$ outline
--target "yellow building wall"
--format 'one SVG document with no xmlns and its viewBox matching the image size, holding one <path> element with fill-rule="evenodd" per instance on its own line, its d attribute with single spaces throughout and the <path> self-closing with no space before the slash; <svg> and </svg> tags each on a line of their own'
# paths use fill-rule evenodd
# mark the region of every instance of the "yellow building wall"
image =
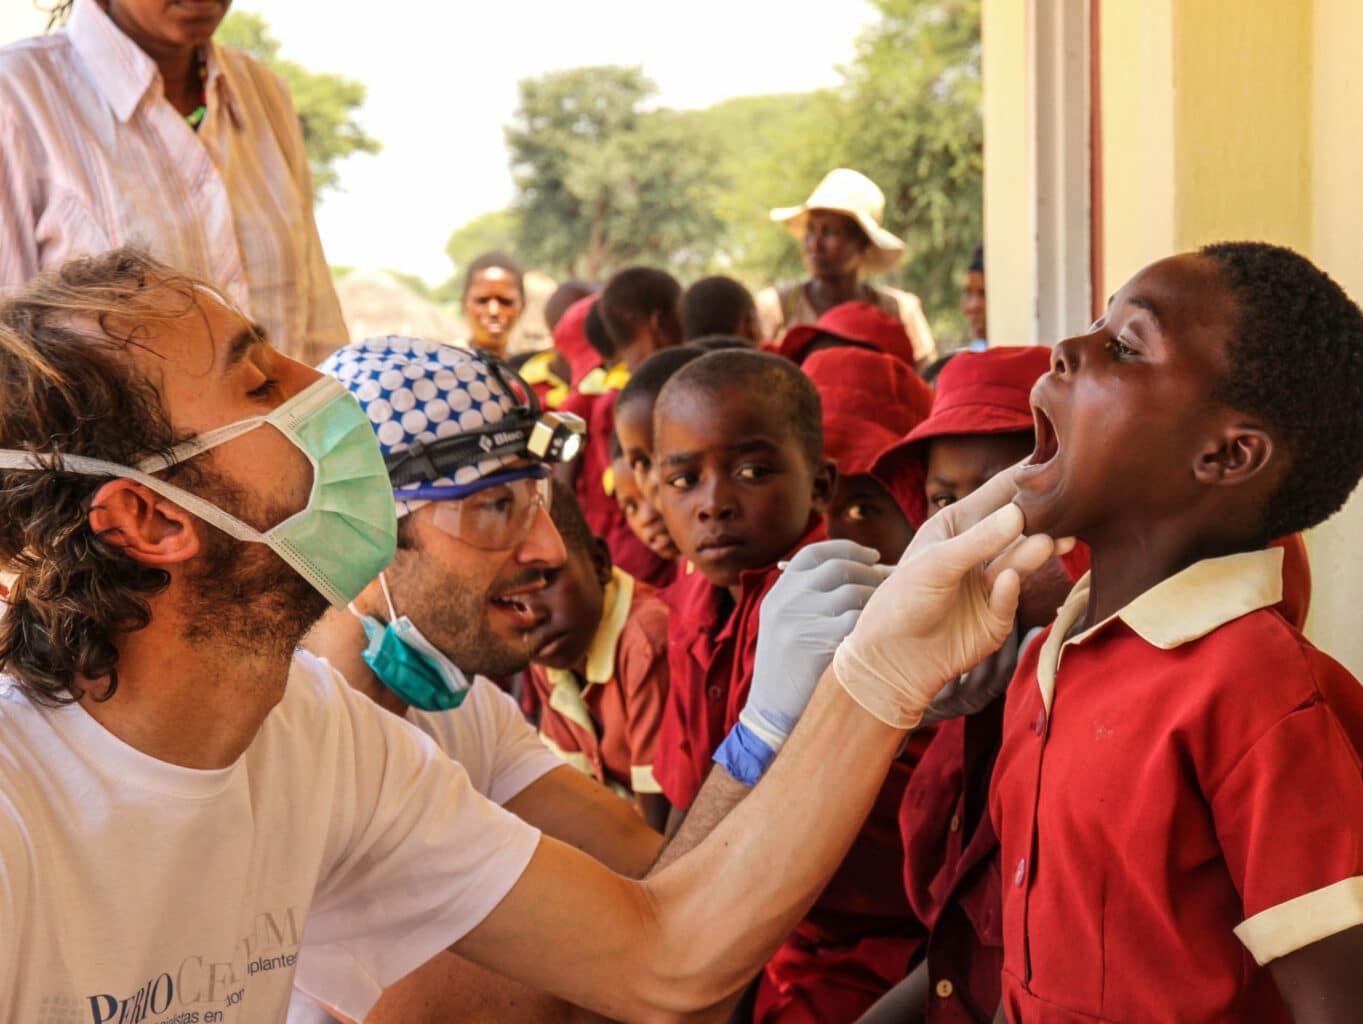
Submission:
<svg viewBox="0 0 1363 1024">
<path fill-rule="evenodd" d="M 1321 265 L 1357 299 L 1363 299 L 1363 66 L 1356 53 L 1363 34 L 1363 2 L 1347 0 L 1098 0 L 1102 171 L 1102 296 L 1110 295 L 1141 266 L 1170 253 L 1221 239 L 1259 238 L 1295 247 Z M 1018 218 L 1033 206 L 1031 184 L 1016 171 L 1029 165 L 1030 127 L 1024 117 L 1032 74 L 1027 13 L 1038 0 L 984 0 L 986 193 L 985 232 L 992 247 L 988 269 L 991 324 L 1026 321 L 1035 302 L 1034 261 L 1016 252 L 1000 253 L 994 239 L 1022 237 Z M 1356 494 L 1346 510 L 1307 536 L 1315 578 L 1309 636 L 1363 678 L 1363 494 Z"/>
<path fill-rule="evenodd" d="M 985 185 L 984 190 L 985 247 L 990 342 L 1000 345 L 1025 345 L 1034 343 L 1036 239 L 1032 197 L 1034 182 L 1031 119 L 1029 109 L 1029 5 L 1018 0 L 983 0 L 982 58 Z"/>
</svg>

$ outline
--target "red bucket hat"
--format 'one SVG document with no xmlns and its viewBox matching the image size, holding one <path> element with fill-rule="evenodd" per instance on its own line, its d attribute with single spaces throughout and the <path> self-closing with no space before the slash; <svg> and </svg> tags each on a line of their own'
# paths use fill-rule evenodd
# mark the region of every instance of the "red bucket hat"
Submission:
<svg viewBox="0 0 1363 1024">
<path fill-rule="evenodd" d="M 854 345 L 873 350 L 896 358 L 911 368 L 915 365 L 912 342 L 902 322 L 896 317 L 871 304 L 863 302 L 847 302 L 834 307 L 826 312 L 813 324 L 804 323 L 791 326 L 780 342 L 776 351 L 798 363 L 802 363 L 805 350 L 818 334 L 832 334 Z"/>
<path fill-rule="evenodd" d="M 801 366 L 819 391 L 823 410 L 824 455 L 836 461 L 840 476 L 868 474 L 877 455 L 888 445 L 922 422 L 928 415 L 933 399 L 932 389 L 910 367 L 890 355 L 853 348 L 817 351 Z"/>
<path fill-rule="evenodd" d="M 576 387 L 591 370 L 603 365 L 602 357 L 591 345 L 586 336 L 585 325 L 587 315 L 599 297 L 599 293 L 594 293 L 575 302 L 565 311 L 552 332 L 553 346 L 568 362 L 571 370 L 570 386 Z"/>
<path fill-rule="evenodd" d="M 1029 397 L 1034 383 L 1050 369 L 1051 349 L 1043 346 L 994 348 L 979 352 L 959 352 L 946 363 L 937 380 L 936 398 L 929 417 L 879 455 L 871 472 L 897 498 L 915 529 L 927 519 L 926 501 L 923 495 L 927 441 L 940 436 L 1029 432 L 1035 428 Z"/>
</svg>

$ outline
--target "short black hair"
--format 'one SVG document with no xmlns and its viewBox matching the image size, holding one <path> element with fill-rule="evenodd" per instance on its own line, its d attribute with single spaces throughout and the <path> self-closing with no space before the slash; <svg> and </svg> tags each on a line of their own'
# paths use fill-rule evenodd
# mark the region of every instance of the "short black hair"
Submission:
<svg viewBox="0 0 1363 1024">
<path fill-rule="evenodd" d="M 756 346 L 741 338 L 730 335 L 716 334 L 696 338 L 687 343 L 688 346 L 705 351 L 715 351 L 738 348 L 753 350 Z"/>
<path fill-rule="evenodd" d="M 523 301 L 525 296 L 524 283 L 524 269 L 520 263 L 508 254 L 498 251 L 490 251 L 481 254 L 471 261 L 466 270 L 462 289 L 461 298 L 467 298 L 474 278 L 479 272 L 493 268 L 505 270 L 514 277 L 518 292 Z"/>
<path fill-rule="evenodd" d="M 617 351 L 631 343 L 640 325 L 656 314 L 661 314 L 666 322 L 676 323 L 682 287 L 674 277 L 662 269 L 644 266 L 637 266 L 621 270 L 608 281 L 595 308 L 599 309 L 601 319 Z"/>
<path fill-rule="evenodd" d="M 681 367 L 663 386 L 654 408 L 660 411 L 667 402 L 695 392 L 713 393 L 721 391 L 737 392 L 745 402 L 765 401 L 778 404 L 782 411 L 782 421 L 788 424 L 812 466 L 818 466 L 823 460 L 822 402 L 815 384 L 795 363 L 783 357 L 749 348 L 711 351 Z"/>
<path fill-rule="evenodd" d="M 550 513 L 551 520 L 562 539 L 566 550 L 570 553 L 593 554 L 597 545 L 596 538 L 588 525 L 573 488 L 555 478 L 552 482 L 552 495 Z"/>
<path fill-rule="evenodd" d="M 615 347 L 602 320 L 599 308 L 601 304 L 599 300 L 591 305 L 584 320 L 583 327 L 584 334 L 590 346 L 608 363 L 615 358 Z"/>
<path fill-rule="evenodd" d="M 599 290 L 599 286 L 581 279 L 569 279 L 558 286 L 546 301 L 543 312 L 544 319 L 551 332 L 568 308 L 587 296 L 594 294 Z"/>
<path fill-rule="evenodd" d="M 967 272 L 973 272 L 984 273 L 984 253 L 983 246 L 979 245 L 975 250 L 967 267 Z"/>
<path fill-rule="evenodd" d="M 757 310 L 753 297 L 745 286 L 730 277 L 719 275 L 700 279 L 687 288 L 682 296 L 680 310 L 682 338 L 687 341 L 712 335 L 736 335 L 746 317 L 756 320 Z"/>
<path fill-rule="evenodd" d="M 1261 420 L 1290 457 L 1290 468 L 1264 511 L 1262 531 L 1264 542 L 1315 526 L 1341 508 L 1363 475 L 1363 313 L 1336 282 L 1305 258 L 1288 248 L 1259 242 L 1231 242 L 1204 246 L 1199 254 L 1213 261 L 1239 312 L 1227 332 L 1226 371 L 1213 398 Z"/>
<path fill-rule="evenodd" d="M 617 395 L 616 409 L 643 396 L 654 402 L 667 381 L 683 366 L 702 357 L 706 352 L 691 345 L 685 345 L 661 350 L 648 357 L 631 375 L 629 380 Z"/>
</svg>

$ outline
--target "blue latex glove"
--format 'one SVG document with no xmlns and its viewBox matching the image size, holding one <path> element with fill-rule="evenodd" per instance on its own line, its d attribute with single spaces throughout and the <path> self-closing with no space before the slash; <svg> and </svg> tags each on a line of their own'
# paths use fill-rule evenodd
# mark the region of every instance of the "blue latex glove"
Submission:
<svg viewBox="0 0 1363 1024">
<path fill-rule="evenodd" d="M 835 540 L 808 545 L 797 553 L 761 604 L 755 663 L 750 693 L 738 720 L 713 757 L 733 778 L 750 786 L 761 776 L 793 729 L 840 642 L 850 633 L 864 606 L 893 567 L 877 564 L 878 552 L 849 541 Z"/>
</svg>

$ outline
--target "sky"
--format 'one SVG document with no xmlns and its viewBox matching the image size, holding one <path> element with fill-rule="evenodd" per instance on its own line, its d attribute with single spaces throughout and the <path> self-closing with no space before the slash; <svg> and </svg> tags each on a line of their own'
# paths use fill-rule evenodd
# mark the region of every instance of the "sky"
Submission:
<svg viewBox="0 0 1363 1024">
<path fill-rule="evenodd" d="M 571 5 L 551 0 L 499 0 L 495 3 L 383 0 L 379 3 L 342 3 L 337 0 L 237 0 L 236 7 L 263 15 L 282 44 L 281 54 L 315 70 L 337 71 L 365 83 L 369 93 L 359 120 L 384 147 L 381 155 L 352 157 L 341 166 L 341 191 L 326 194 L 316 214 L 328 260 L 336 265 L 403 270 L 439 284 L 453 271 L 443 249 L 450 232 L 479 214 L 506 206 L 513 190 L 502 132 L 516 105 L 518 80 L 544 72 L 589 64 L 638 64 L 659 85 L 661 105 L 677 108 L 703 107 L 732 96 L 806 90 L 838 83 L 837 67 L 851 60 L 858 34 L 876 19 L 867 0 L 590 0 Z M 42 30 L 45 18 L 31 9 L 31 0 L 0 0 L 0 43 Z M 800 197 L 778 196 L 772 205 L 795 203 Z"/>
</svg>

